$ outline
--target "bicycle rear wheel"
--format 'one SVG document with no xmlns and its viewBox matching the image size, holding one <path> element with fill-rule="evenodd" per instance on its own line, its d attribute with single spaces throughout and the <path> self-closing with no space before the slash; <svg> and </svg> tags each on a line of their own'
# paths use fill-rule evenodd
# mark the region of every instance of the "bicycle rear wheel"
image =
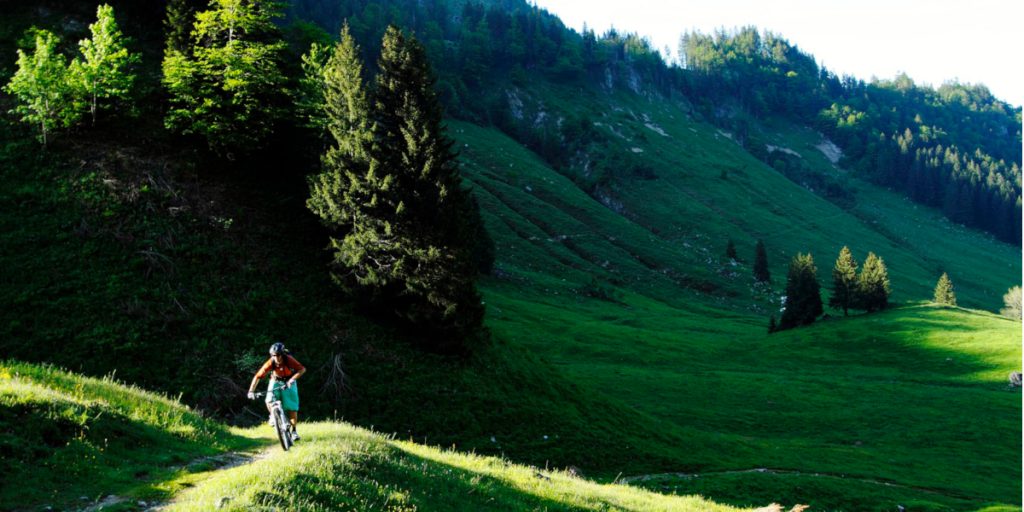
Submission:
<svg viewBox="0 0 1024 512">
<path fill-rule="evenodd" d="M 292 440 L 288 428 L 289 423 L 287 417 L 282 408 L 278 406 L 274 408 L 275 422 L 275 427 L 283 450 L 288 451 L 292 444 Z"/>
</svg>

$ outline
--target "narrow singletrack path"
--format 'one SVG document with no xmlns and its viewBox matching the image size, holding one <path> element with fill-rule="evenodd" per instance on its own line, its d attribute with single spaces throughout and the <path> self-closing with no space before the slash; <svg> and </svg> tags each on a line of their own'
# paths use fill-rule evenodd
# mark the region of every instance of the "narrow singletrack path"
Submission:
<svg viewBox="0 0 1024 512">
<path fill-rule="evenodd" d="M 625 484 L 639 483 L 661 478 L 693 479 L 697 478 L 727 475 L 758 473 L 834 479 L 850 482 L 856 482 L 910 490 L 964 500 L 981 499 L 980 497 L 963 495 L 948 490 L 906 485 L 884 480 L 856 477 L 843 474 L 819 472 L 806 472 L 794 470 L 765 468 L 752 468 L 746 469 L 720 471 L 701 473 L 689 473 L 675 472 L 639 475 L 620 477 L 615 481 Z"/>
</svg>

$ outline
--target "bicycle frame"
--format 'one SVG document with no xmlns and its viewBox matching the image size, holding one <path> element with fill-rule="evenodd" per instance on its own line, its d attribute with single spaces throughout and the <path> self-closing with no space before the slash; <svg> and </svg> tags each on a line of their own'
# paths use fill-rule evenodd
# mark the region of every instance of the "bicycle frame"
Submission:
<svg viewBox="0 0 1024 512">
<path fill-rule="evenodd" d="M 276 431 L 283 450 L 287 451 L 293 444 L 292 438 L 288 430 L 290 423 L 283 409 L 281 400 L 278 398 L 276 393 L 274 393 L 274 399 L 270 402 L 271 416 L 274 421 L 274 427 Z M 260 392 L 253 395 L 257 397 L 267 396 L 267 392 Z"/>
</svg>

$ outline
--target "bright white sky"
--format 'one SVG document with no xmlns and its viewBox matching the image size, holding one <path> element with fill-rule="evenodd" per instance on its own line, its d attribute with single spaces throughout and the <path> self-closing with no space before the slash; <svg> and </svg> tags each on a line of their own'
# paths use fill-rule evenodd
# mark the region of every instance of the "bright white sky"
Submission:
<svg viewBox="0 0 1024 512">
<path fill-rule="evenodd" d="M 997 97 L 1019 107 L 1024 102 L 1024 60 L 1021 41 L 1024 1 L 1012 0 L 630 0 L 532 0 L 539 6 L 560 17 L 566 25 L 579 31 L 584 23 L 600 34 L 610 27 L 649 37 L 654 47 L 663 53 L 666 45 L 676 55 L 680 34 L 691 29 L 710 34 L 716 28 L 732 28 L 753 25 L 780 35 L 838 75 L 849 74 L 861 79 L 892 78 L 899 72 L 906 72 L 916 83 L 937 86 L 954 78 L 963 83 L 984 84 Z"/>
</svg>

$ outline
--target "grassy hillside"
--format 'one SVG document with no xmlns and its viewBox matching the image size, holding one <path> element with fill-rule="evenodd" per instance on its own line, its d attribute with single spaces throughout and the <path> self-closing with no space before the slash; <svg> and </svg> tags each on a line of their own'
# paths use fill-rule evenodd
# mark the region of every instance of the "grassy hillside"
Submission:
<svg viewBox="0 0 1024 512">
<path fill-rule="evenodd" d="M 331 283 L 324 268 L 323 235 L 304 208 L 301 176 L 279 178 L 273 184 L 230 176 L 199 181 L 179 157 L 158 155 L 128 143 L 109 150 L 62 148 L 32 160 L 17 156 L 31 152 L 32 142 L 23 140 L 0 151 L 0 177 L 7 186 L 0 191 L 4 278 L 0 290 L 5 305 L 0 323 L 0 349 L 9 357 L 57 364 L 94 377 L 116 371 L 119 378 L 175 395 L 235 422 L 252 423 L 260 418 L 243 393 L 272 339 L 283 339 L 309 368 L 302 386 L 304 416 L 343 419 L 418 439 L 555 467 L 578 466 L 589 472 L 664 471 L 675 467 L 675 454 L 689 444 L 679 430 L 663 428 L 654 418 L 570 383 L 547 363 L 500 338 L 468 359 L 442 357 L 417 348 L 415 338 L 362 318 Z M 720 443 L 704 449 L 726 450 Z"/>
<path fill-rule="evenodd" d="M 231 450 L 240 450 L 258 446 L 257 442 L 234 434 L 224 425 L 206 418 L 176 400 L 123 384 L 111 378 L 89 378 L 48 367 L 0 360 L 0 460 L 0 509 L 28 510 L 43 505 L 85 507 L 111 494 L 129 494 L 148 497 L 162 495 L 156 484 L 188 470 L 189 461 Z"/>
<path fill-rule="evenodd" d="M 378 434 L 343 423 L 321 423 L 302 425 L 303 440 L 290 452 L 279 451 L 265 425 L 248 430 L 233 430 L 201 417 L 179 402 L 107 379 L 93 379 L 47 367 L 9 361 L 0 363 L 0 390 L 3 469 L 0 509 L 33 510 L 41 507 L 134 510 L 173 500 L 167 510 L 250 510 L 261 507 L 301 510 L 617 510 L 729 511 L 738 509 L 695 497 L 667 496 L 621 485 L 600 485 L 566 473 L 512 464 L 505 460 L 443 450 Z"/>
<path fill-rule="evenodd" d="M 588 196 L 568 177 L 498 132 L 462 123 L 451 124 L 499 251 L 495 277 L 484 282 L 494 333 L 547 359 L 582 388 L 610 396 L 664 421 L 667 429 L 683 428 L 695 447 L 727 443 L 726 452 L 690 450 L 680 454 L 678 471 L 703 477 L 648 481 L 746 505 L 775 492 L 792 497 L 806 488 L 814 505 L 839 509 L 881 510 L 908 503 L 924 508 L 974 510 L 995 502 L 1019 506 L 1020 397 L 1005 386 L 1008 372 L 1020 366 L 1020 323 L 977 311 L 910 305 L 879 314 L 829 319 L 812 328 L 767 336 L 767 314 L 777 309 L 788 257 L 801 250 L 814 252 L 823 284 L 841 245 L 850 245 L 859 259 L 871 249 L 888 261 L 896 302 L 929 299 L 939 269 L 955 274 L 960 303 L 997 309 L 1002 292 L 1020 277 L 1020 250 L 941 220 L 939 214 L 916 207 L 868 184 L 853 181 L 857 203 L 843 208 L 809 191 L 750 156 L 725 134 L 690 118 L 675 103 L 624 96 L 559 96 L 560 91 L 543 89 L 533 97 L 548 115 L 583 115 L 612 128 L 624 147 L 650 166 L 657 179 L 623 181 L 612 190 Z M 761 128 L 775 145 L 801 151 L 818 171 L 839 173 L 811 143 L 812 132 L 777 122 Z M 775 291 L 754 286 L 749 270 L 756 238 L 767 240 Z M 736 240 L 743 262 L 729 263 L 723 255 L 727 238 Z M 742 471 L 759 468 L 780 470 L 750 475 Z M 600 111 L 601 100 L 610 100 L 611 108 Z M 978 465 L 964 476 L 963 464 Z"/>
<path fill-rule="evenodd" d="M 340 423 L 318 423 L 303 427 L 303 440 L 287 453 L 274 450 L 256 463 L 219 472 L 180 495 L 167 510 L 250 510 L 263 507 L 297 510 L 443 510 L 447 511 L 516 510 L 687 511 L 723 511 L 740 510 L 693 496 L 667 496 L 623 485 L 596 484 L 566 473 L 513 464 L 501 459 L 449 451 L 398 440 Z"/>
</svg>

